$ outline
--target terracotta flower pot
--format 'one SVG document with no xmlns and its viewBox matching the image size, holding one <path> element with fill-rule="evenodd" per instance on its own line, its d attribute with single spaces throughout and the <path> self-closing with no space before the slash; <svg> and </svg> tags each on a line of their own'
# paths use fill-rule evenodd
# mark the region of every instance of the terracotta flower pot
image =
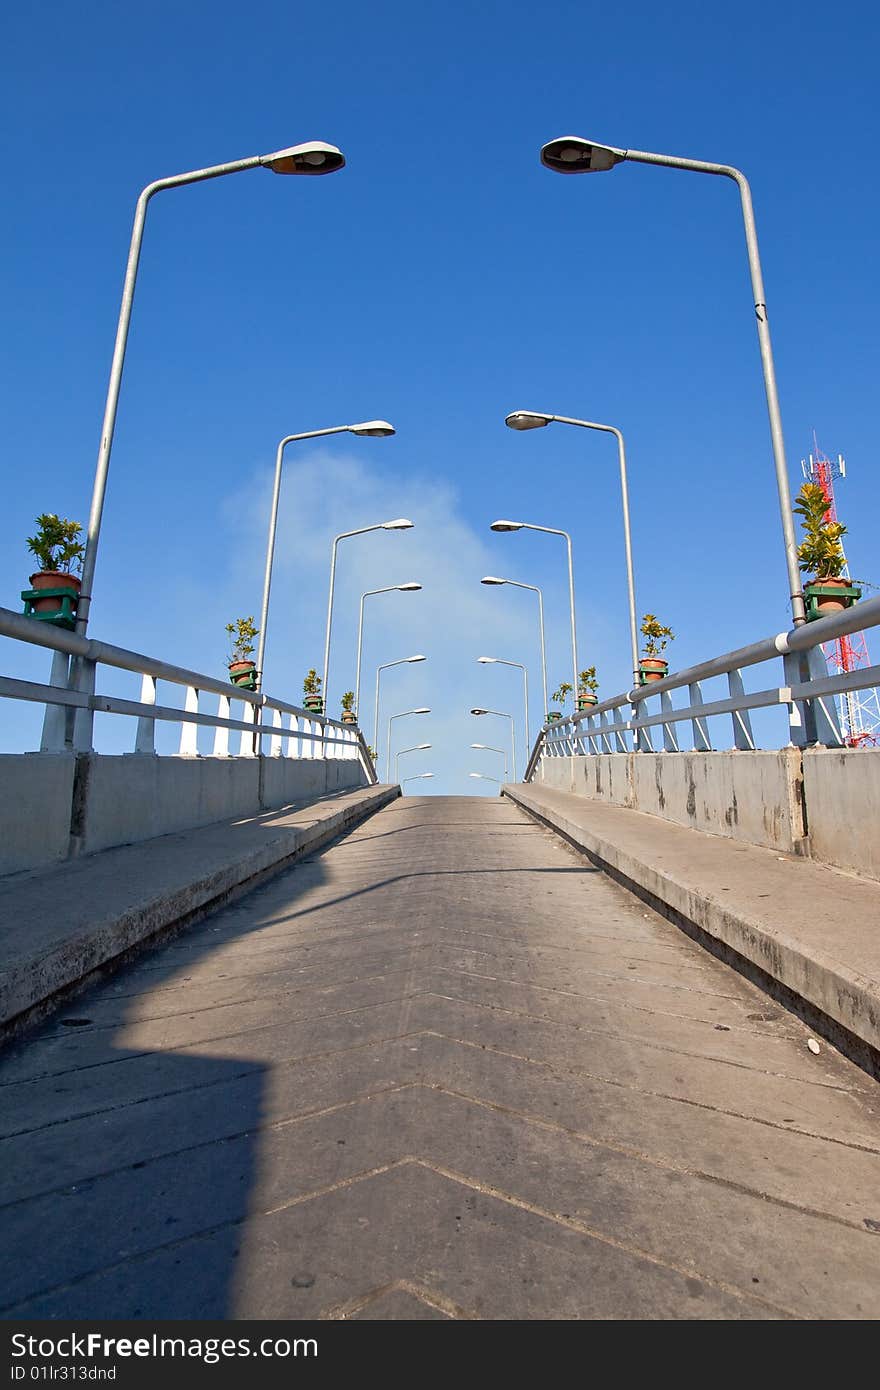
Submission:
<svg viewBox="0 0 880 1390">
<path fill-rule="evenodd" d="M 841 576 L 817 576 L 813 581 L 805 585 L 804 591 L 808 609 L 808 618 L 813 619 L 844 611 L 861 597 L 861 590 L 853 586 L 848 578 Z"/>
<path fill-rule="evenodd" d="M 577 699 L 577 710 L 580 712 L 592 707 L 598 703 L 598 698 L 593 692 L 578 692 Z"/>
<path fill-rule="evenodd" d="M 251 690 L 256 690 L 256 666 L 251 660 L 238 660 L 230 663 L 228 668 L 230 680 L 234 685 Z"/>
<path fill-rule="evenodd" d="M 41 571 L 30 576 L 30 583 L 33 591 L 63 589 L 70 591 L 74 596 L 72 605 L 75 610 L 81 586 L 80 578 L 68 572 L 50 571 Z M 50 596 L 33 600 L 32 605 L 35 612 L 52 612 L 60 610 L 60 603 L 57 597 Z"/>
<path fill-rule="evenodd" d="M 642 684 L 663 680 L 668 674 L 668 664 L 664 659 L 653 657 L 643 657 L 639 666 Z"/>
<path fill-rule="evenodd" d="M 547 712 L 547 723 L 558 721 L 562 716 L 561 712 L 556 710 L 551 710 Z"/>
<path fill-rule="evenodd" d="M 353 710 L 343 710 L 341 716 L 341 722 L 348 724 L 357 724 L 357 716 Z"/>
<path fill-rule="evenodd" d="M 323 714 L 323 697 L 318 694 L 306 694 L 304 697 L 304 708 L 312 713 L 319 714 Z"/>
</svg>

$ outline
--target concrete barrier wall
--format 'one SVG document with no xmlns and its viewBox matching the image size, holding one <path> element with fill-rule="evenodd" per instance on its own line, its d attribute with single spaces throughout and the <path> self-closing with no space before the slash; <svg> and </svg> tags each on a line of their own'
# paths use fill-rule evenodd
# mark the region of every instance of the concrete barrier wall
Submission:
<svg viewBox="0 0 880 1390">
<path fill-rule="evenodd" d="M 71 754 L 0 755 L 0 874 L 60 862 L 68 856 L 71 812 L 76 758 Z"/>
<path fill-rule="evenodd" d="M 157 756 L 140 754 L 114 756 L 26 754 L 0 756 L 0 874 L 48 866 L 70 857 L 238 817 L 247 817 L 331 792 L 367 785 L 359 759 L 230 758 Z"/>
<path fill-rule="evenodd" d="M 645 812 L 688 827 L 787 852 L 796 852 L 867 877 L 880 879 L 880 750 L 862 749 L 832 750 L 788 748 L 780 751 L 616 754 L 542 759 L 536 781 L 596 800 Z"/>
<path fill-rule="evenodd" d="M 805 751 L 803 758 L 804 789 L 810 842 L 814 857 L 855 873 L 880 879 L 880 749 L 819 749 Z"/>
</svg>

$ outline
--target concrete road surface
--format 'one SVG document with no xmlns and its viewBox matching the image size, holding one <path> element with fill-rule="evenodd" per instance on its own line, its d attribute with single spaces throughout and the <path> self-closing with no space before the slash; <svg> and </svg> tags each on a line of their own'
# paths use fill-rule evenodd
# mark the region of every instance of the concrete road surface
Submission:
<svg viewBox="0 0 880 1390">
<path fill-rule="evenodd" d="M 501 799 L 408 797 L 391 804 L 340 841 L 82 995 L 6 1052 L 0 1080 L 4 1158 L 0 1171 L 4 1260 L 1 1316 L 71 1318 L 578 1319 L 603 1318 L 872 1318 L 880 1315 L 880 1089 L 823 1043 L 815 1056 L 800 1022 Z"/>
</svg>

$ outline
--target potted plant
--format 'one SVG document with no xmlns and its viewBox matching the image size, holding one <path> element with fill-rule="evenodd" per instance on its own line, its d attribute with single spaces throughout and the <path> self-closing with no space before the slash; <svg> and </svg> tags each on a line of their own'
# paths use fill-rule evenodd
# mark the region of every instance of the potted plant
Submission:
<svg viewBox="0 0 880 1390">
<path fill-rule="evenodd" d="M 793 509 L 800 515 L 804 538 L 797 551 L 800 569 L 813 577 L 804 587 L 808 621 L 846 609 L 861 597 L 861 590 L 852 585 L 848 577 L 843 574 L 847 561 L 840 541 L 847 529 L 842 523 L 830 520 L 828 500 L 820 484 L 805 482 L 801 488 Z"/>
<path fill-rule="evenodd" d="M 305 709 L 312 713 L 323 714 L 323 698 L 320 692 L 322 679 L 312 667 L 307 673 L 304 679 L 303 685 Z"/>
<path fill-rule="evenodd" d="M 547 723 L 556 721 L 562 718 L 564 706 L 568 695 L 572 693 L 574 688 L 572 684 L 567 682 L 562 682 L 557 689 L 551 696 L 551 701 L 555 704 L 559 704 L 562 708 L 558 709 L 552 708 L 547 711 Z"/>
<path fill-rule="evenodd" d="M 256 691 L 258 674 L 251 657 L 255 649 L 254 640 L 258 633 L 252 616 L 241 617 L 226 625 L 226 631 L 230 639 L 230 652 L 228 660 L 229 677 L 232 683 L 238 687 L 252 691 Z"/>
<path fill-rule="evenodd" d="M 578 676 L 577 708 L 579 712 L 590 708 L 598 703 L 596 692 L 599 685 L 596 675 L 596 669 L 594 665 L 580 672 Z"/>
<path fill-rule="evenodd" d="M 85 547 L 79 539 L 83 529 L 80 523 L 51 514 L 41 514 L 36 519 L 37 533 L 26 540 L 28 549 L 38 560 L 41 569 L 30 576 L 31 589 L 21 592 L 26 615 L 72 630 L 75 626 L 76 609 L 80 590 L 81 580 L 74 570 L 81 571 Z"/>
<path fill-rule="evenodd" d="M 354 710 L 354 691 L 348 691 L 341 696 L 342 722 L 348 724 L 357 724 L 357 716 Z"/>
<path fill-rule="evenodd" d="M 642 685 L 664 679 L 668 674 L 668 664 L 661 655 L 670 640 L 674 640 L 674 633 L 670 627 L 661 624 L 657 616 L 647 612 L 643 618 L 640 630 L 646 639 L 642 658 L 639 668 Z"/>
</svg>

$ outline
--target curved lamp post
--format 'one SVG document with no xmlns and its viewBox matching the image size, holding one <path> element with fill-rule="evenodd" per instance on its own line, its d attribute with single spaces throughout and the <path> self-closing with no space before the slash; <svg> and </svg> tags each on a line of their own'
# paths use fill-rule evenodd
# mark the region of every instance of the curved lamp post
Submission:
<svg viewBox="0 0 880 1390">
<path fill-rule="evenodd" d="M 425 772 L 427 773 L 413 775 L 402 780 L 401 787 L 411 780 L 415 780 L 430 779 L 434 777 L 434 774 L 430 772 Z"/>
<path fill-rule="evenodd" d="M 429 743 L 423 743 L 403 750 L 399 750 L 395 756 L 395 778 L 399 783 L 399 757 L 412 751 L 422 751 L 431 749 L 432 745 Z"/>
<path fill-rule="evenodd" d="M 391 667 L 403 664 L 420 662 L 426 660 L 425 655 L 418 654 L 380 665 L 377 669 L 376 677 L 374 728 L 373 746 L 376 751 L 376 757 L 378 757 L 379 698 L 380 694 L 380 676 L 382 671 Z"/>
<path fill-rule="evenodd" d="M 511 532 L 527 529 L 560 536 L 565 539 L 567 547 L 570 603 L 570 619 L 574 690 L 577 691 L 578 671 L 574 584 L 573 575 L 572 543 L 570 534 L 563 530 L 522 522 L 515 522 L 507 520 L 499 520 L 492 523 L 490 529 L 497 532 Z"/>
<path fill-rule="evenodd" d="M 500 780 L 496 778 L 472 771 L 468 773 L 469 777 L 474 779 L 485 780 L 501 785 Z"/>
<path fill-rule="evenodd" d="M 423 715 L 432 713 L 430 707 L 419 707 L 411 710 L 400 712 L 389 717 L 387 729 L 386 760 L 386 781 L 390 781 L 390 764 L 391 752 L 392 724 L 395 719 L 412 715 Z"/>
<path fill-rule="evenodd" d="M 322 685 L 325 714 L 329 709 L 329 665 L 337 547 L 340 540 L 382 529 L 389 530 L 397 530 L 412 529 L 413 523 L 404 517 L 352 530 L 335 536 L 332 543 L 328 603 L 325 638 L 325 646 Z"/>
<path fill-rule="evenodd" d="M 112 360 L 92 496 L 82 574 L 82 586 L 77 609 L 76 631 L 84 634 L 88 622 L 97 553 L 121 381 L 147 210 L 150 199 L 158 192 L 263 166 L 279 174 L 319 175 L 332 172 L 345 166 L 344 156 L 336 147 L 319 141 L 312 141 L 269 154 L 221 164 L 154 181 L 144 188 L 137 201 Z"/>
<path fill-rule="evenodd" d="M 619 149 L 569 135 L 545 144 L 541 151 L 541 162 L 552 170 L 563 173 L 579 173 L 609 170 L 622 161 L 638 162 L 727 177 L 736 182 L 740 195 L 773 451 L 793 619 L 797 627 L 806 621 L 802 583 L 799 566 L 781 418 L 756 226 L 748 180 L 740 170 L 731 166 L 656 153 Z"/>
<path fill-rule="evenodd" d="M 492 746 L 474 742 L 469 746 L 473 749 L 491 751 L 498 753 L 503 757 L 504 763 L 504 775 L 506 780 L 509 774 L 508 769 L 508 758 L 506 750 Z"/>
<path fill-rule="evenodd" d="M 634 687 L 640 684 L 637 624 L 631 537 L 629 500 L 624 439 L 622 433 L 616 426 L 537 412 L 516 411 L 507 416 L 505 422 L 511 428 L 518 431 L 526 431 L 556 422 L 614 434 L 617 439 L 621 489 L 627 577 L 631 648 Z M 575 684 L 575 695 L 578 688 Z"/>
<path fill-rule="evenodd" d="M 263 687 L 263 671 L 271 580 L 274 557 L 283 457 L 287 445 L 294 442 L 347 432 L 363 437 L 388 437 L 395 434 L 395 428 L 386 421 L 374 420 L 358 424 L 332 427 L 285 436 L 280 442 L 277 449 L 273 491 L 267 545 L 257 661 L 258 682 Z"/>
<path fill-rule="evenodd" d="M 523 673 L 524 687 L 524 706 L 526 744 L 528 748 L 530 741 L 530 733 L 527 668 L 521 663 L 503 659 L 483 656 L 477 658 L 479 664 L 503 664 L 520 669 Z M 514 777 L 516 774 L 516 767 L 514 763 Z"/>
<path fill-rule="evenodd" d="M 470 710 L 471 715 L 477 716 L 492 715 L 509 719 L 511 727 L 512 765 L 515 777 L 517 762 L 516 757 L 515 734 L 514 721 L 513 716 L 509 713 L 496 711 L 482 707 L 475 707 Z"/>
<path fill-rule="evenodd" d="M 538 595 L 539 625 L 540 635 L 543 694 L 545 717 L 548 704 L 544 622 L 543 607 L 543 595 L 540 587 L 511 579 L 492 576 L 486 576 L 481 579 L 481 583 L 488 586 L 501 585 L 509 585 L 533 591 Z"/>
<path fill-rule="evenodd" d="M 360 601 L 357 646 L 357 656 L 355 694 L 355 711 L 359 720 L 360 712 L 360 691 L 364 605 L 365 597 L 395 591 L 409 592 L 422 590 L 422 584 L 413 581 L 398 585 L 388 586 L 362 593 Z"/>
</svg>

